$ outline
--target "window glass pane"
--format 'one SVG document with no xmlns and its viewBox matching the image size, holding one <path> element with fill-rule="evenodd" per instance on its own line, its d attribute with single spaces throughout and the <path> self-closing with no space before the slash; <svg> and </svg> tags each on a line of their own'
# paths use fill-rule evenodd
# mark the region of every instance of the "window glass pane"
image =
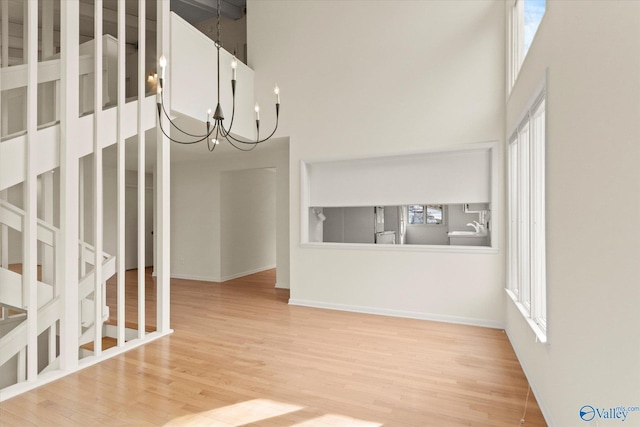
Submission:
<svg viewBox="0 0 640 427">
<path fill-rule="evenodd" d="M 443 224 L 443 205 L 426 205 L 427 214 L 426 223 L 429 224 Z"/>
<path fill-rule="evenodd" d="M 518 193 L 519 215 L 519 233 L 518 237 L 519 251 L 519 264 L 520 301 L 529 311 L 531 300 L 530 275 L 530 170 L 530 143 L 529 122 L 520 130 L 518 135 L 519 173 L 518 181 L 519 185 Z"/>
<path fill-rule="evenodd" d="M 544 177 L 545 129 L 545 104 L 543 100 L 532 116 L 532 172 L 532 234 L 531 238 L 532 278 L 531 285 L 535 308 L 535 322 L 544 330 L 546 326 L 546 302 L 545 245 L 545 181 Z"/>
<path fill-rule="evenodd" d="M 408 210 L 408 220 L 409 224 L 424 224 L 424 205 L 409 205 Z"/>
<path fill-rule="evenodd" d="M 518 275 L 518 203 L 518 150 L 517 137 L 510 142 L 509 151 L 509 167 L 508 182 L 509 190 L 508 194 L 509 214 L 509 271 L 509 287 L 516 296 L 519 296 Z"/>
<path fill-rule="evenodd" d="M 527 53 L 541 21 L 546 9 L 546 0 L 524 0 L 524 55 Z"/>
</svg>

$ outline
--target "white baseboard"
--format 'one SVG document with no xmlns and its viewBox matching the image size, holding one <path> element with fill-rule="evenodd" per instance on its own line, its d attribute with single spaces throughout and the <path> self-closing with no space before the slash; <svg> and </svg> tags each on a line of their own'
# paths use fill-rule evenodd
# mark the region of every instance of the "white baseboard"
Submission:
<svg viewBox="0 0 640 427">
<path fill-rule="evenodd" d="M 222 281 L 220 277 L 202 276 L 200 276 L 192 275 L 188 274 L 173 273 L 169 276 L 173 279 L 180 279 L 197 281 L 216 282 L 220 282 Z"/>
<path fill-rule="evenodd" d="M 286 283 L 278 282 L 275 284 L 275 288 L 280 289 L 284 289 L 289 290 L 290 288 L 290 287 L 289 283 Z"/>
<path fill-rule="evenodd" d="M 223 277 L 202 276 L 192 275 L 190 274 L 172 273 L 170 278 L 200 281 L 215 282 L 219 283 L 257 273 L 276 268 L 276 265 L 269 265 L 239 273 Z"/>
<path fill-rule="evenodd" d="M 295 299 L 290 299 L 289 304 L 294 305 L 334 310 L 370 314 L 433 321 L 491 328 L 496 329 L 504 329 L 504 324 L 500 322 L 483 319 L 425 313 L 380 308 L 339 304 L 314 301 Z"/>
<path fill-rule="evenodd" d="M 235 274 L 223 277 L 221 279 L 222 282 L 253 274 L 259 273 L 265 271 L 276 268 L 276 265 L 271 265 L 267 266 L 261 267 L 254 269 Z"/>
</svg>

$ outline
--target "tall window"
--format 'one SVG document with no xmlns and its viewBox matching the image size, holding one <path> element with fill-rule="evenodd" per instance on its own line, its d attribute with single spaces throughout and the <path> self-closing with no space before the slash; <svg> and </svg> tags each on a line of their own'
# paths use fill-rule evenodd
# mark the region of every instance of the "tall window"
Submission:
<svg viewBox="0 0 640 427">
<path fill-rule="evenodd" d="M 509 90 L 513 87 L 523 61 L 531 45 L 546 10 L 546 0 L 513 0 L 509 15 L 508 32 L 509 39 L 508 42 L 509 49 L 508 54 L 509 60 L 508 78 Z"/>
<path fill-rule="evenodd" d="M 510 139 L 508 149 L 508 291 L 523 314 L 527 318 L 541 340 L 546 341 L 546 277 L 545 254 L 545 99 L 543 91 L 537 98 Z"/>
</svg>

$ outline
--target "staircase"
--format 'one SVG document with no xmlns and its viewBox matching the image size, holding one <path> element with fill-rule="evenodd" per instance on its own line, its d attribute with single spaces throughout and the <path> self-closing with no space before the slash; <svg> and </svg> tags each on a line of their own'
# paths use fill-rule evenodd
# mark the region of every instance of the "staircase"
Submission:
<svg viewBox="0 0 640 427">
<path fill-rule="evenodd" d="M 0 305 L 3 315 L 0 321 L 0 374 L 12 376 L 7 371 L 12 369 L 23 370 L 26 365 L 17 359 L 12 367 L 5 366 L 11 359 L 23 357 L 27 343 L 27 325 L 26 321 L 30 309 L 27 305 L 23 295 L 23 276 L 5 266 L 0 266 Z M 38 315 L 37 336 L 50 329 L 46 346 L 50 354 L 56 354 L 56 326 L 61 314 L 60 294 L 54 279 L 53 283 L 37 282 L 37 307 Z M 96 328 L 102 328 L 103 324 L 95 325 L 94 285 L 95 277 L 94 269 L 91 269 L 79 279 L 78 289 L 81 327 L 80 346 L 94 340 Z M 25 216 L 25 212 L 4 200 L 0 200 L 0 225 L 21 233 Z M 57 245 L 59 230 L 44 221 L 38 220 L 37 241 L 51 248 L 55 256 L 59 256 Z M 115 257 L 103 252 L 102 261 L 102 287 L 101 292 L 106 293 L 106 280 L 115 274 Z M 81 263 L 92 265 L 95 255 L 95 248 L 83 242 L 79 242 Z M 102 313 L 102 322 L 109 318 L 109 308 L 105 303 Z M 45 369 L 56 362 L 56 358 L 50 358 L 44 363 Z M 24 372 L 15 372 L 18 380 L 25 378 Z M 106 299 L 103 294 L 102 302 Z"/>
<path fill-rule="evenodd" d="M 145 286 L 138 286 L 138 323 L 132 326 L 125 321 L 125 285 L 119 281 L 116 295 L 117 301 L 116 325 L 109 324 L 110 310 L 106 303 L 106 280 L 118 271 L 124 278 L 124 264 L 116 265 L 116 258 L 111 254 L 103 253 L 96 257 L 96 249 L 84 241 L 78 241 L 78 273 L 76 278 L 75 262 L 63 248 L 62 236 L 68 252 L 76 250 L 71 243 L 78 235 L 69 217 L 83 218 L 83 201 L 78 201 L 73 191 L 84 178 L 74 162 L 115 144 L 120 134 L 126 141 L 120 147 L 128 147 L 138 135 L 156 128 L 156 94 L 128 100 L 116 108 L 117 82 L 127 79 L 133 84 L 141 76 L 129 76 L 116 66 L 119 42 L 106 34 L 102 39 L 102 110 L 97 119 L 94 114 L 95 50 L 91 41 L 80 46 L 77 68 L 73 57 L 69 81 L 79 78 L 79 109 L 77 117 L 71 117 L 61 126 L 61 97 L 76 92 L 68 86 L 64 91 L 61 84 L 62 62 L 55 54 L 33 66 L 15 65 L 0 68 L 0 224 L 0 401 L 8 398 L 79 369 L 171 333 L 169 326 L 169 249 L 161 244 L 156 248 L 162 269 L 158 275 L 156 300 L 157 328 L 149 328 L 145 321 Z M 170 17 L 167 1 L 146 0 L 156 2 L 157 10 L 163 10 L 163 30 L 158 33 L 171 38 L 163 42 L 171 54 L 169 76 L 165 82 L 170 101 L 170 113 L 204 128 L 203 118 L 215 93 L 215 43 L 173 13 Z M 62 231 L 56 227 L 53 219 L 37 221 L 36 236 L 41 273 L 36 282 L 28 284 L 18 268 L 22 262 L 21 249 L 10 246 L 20 234 L 25 245 L 26 225 L 39 207 L 44 206 L 43 218 L 53 218 L 53 202 L 58 195 L 53 190 L 48 171 L 60 171 L 60 194 L 65 189 L 68 203 L 58 211 L 68 217 Z M 255 129 L 253 114 L 253 71 L 239 63 L 237 73 L 243 84 L 237 95 L 234 131 L 239 137 L 254 138 Z M 169 199 L 169 154 L 166 146 L 161 146 L 155 171 L 159 178 L 158 191 L 163 200 L 155 209 L 158 221 L 157 239 L 168 237 Z M 33 178 L 27 181 L 27 158 L 31 160 L 29 174 L 41 183 L 36 200 L 26 213 L 7 193 L 15 195 L 26 181 L 33 200 Z M 71 51 L 78 48 L 77 35 L 63 39 L 63 35 L 77 33 L 77 28 L 70 31 L 60 27 L 60 41 Z M 38 86 L 37 102 L 27 100 L 27 86 L 36 74 Z M 27 132 L 26 111 L 34 112 L 34 103 L 37 108 L 37 129 L 31 124 Z M 233 103 L 229 84 L 220 94 L 225 105 Z M 221 69 L 223 80 L 231 82 L 231 66 Z M 139 153 L 138 169 L 144 182 L 145 162 Z M 27 28 L 32 40 L 40 42 L 36 28 Z M 94 214 L 95 226 L 105 226 L 104 218 Z M 233 55 L 222 51 L 222 60 L 229 65 Z M 126 178 L 117 182 L 118 191 L 124 190 Z M 124 227 L 118 230 L 118 241 L 124 241 Z M 67 10 L 69 16 L 76 2 L 69 1 Z M 27 363 L 36 359 L 37 372 Z M 25 2 L 28 11 L 37 2 Z M 14 264 L 10 265 L 8 253 L 12 251 Z M 147 74 L 144 63 L 137 72 Z M 96 183 L 104 178 L 104 174 L 97 173 Z M 30 259 L 28 266 L 33 269 L 35 261 Z M 102 272 L 96 281 L 95 270 Z M 76 293 L 78 312 L 74 310 Z M 31 13 L 31 22 L 38 21 Z M 61 155 L 67 162 L 61 165 Z M 36 67 L 38 73 L 29 74 Z"/>
<path fill-rule="evenodd" d="M 60 230 L 48 222 L 38 219 L 37 232 L 41 273 L 36 285 L 37 307 L 28 307 L 21 261 L 11 266 L 8 261 L 9 234 L 21 235 L 27 219 L 25 211 L 1 197 L 4 191 L 20 184 L 26 179 L 25 151 L 27 142 L 26 132 L 21 130 L 8 134 L 7 121 L 16 121 L 16 110 L 10 102 L 15 102 L 16 96 L 11 95 L 11 99 L 5 99 L 2 112 L 4 127 L 0 129 L 0 390 L 27 381 L 27 350 L 29 335 L 27 320 L 31 310 L 37 310 L 38 364 L 38 375 L 59 369 L 61 319 L 63 315 L 61 292 L 65 286 L 77 286 L 78 300 L 78 354 L 80 359 L 94 354 L 92 345 L 98 329 L 102 338 L 115 342 L 116 328 L 104 325 L 111 312 L 106 304 L 106 281 L 116 273 L 116 257 L 104 252 L 101 257 L 101 289 L 95 290 L 95 248 L 82 240 L 78 242 L 79 277 L 76 284 L 57 284 L 56 270 L 65 254 L 61 253 Z M 43 90 L 37 102 L 45 104 L 47 123 L 41 123 L 35 136 L 38 148 L 38 157 L 35 168 L 38 176 L 60 167 L 60 134 L 58 89 L 60 84 L 61 63 L 58 57 L 38 63 L 38 87 L 52 86 L 55 90 Z M 93 100 L 92 89 L 94 77 L 93 41 L 80 46 L 80 108 L 75 146 L 79 159 L 93 152 Z M 102 119 L 105 125 L 98 144 L 104 148 L 116 143 L 116 122 L 117 108 L 107 108 L 115 103 L 116 89 L 113 85 L 113 74 L 117 60 L 117 41 L 106 34 L 103 38 L 103 106 Z M 27 84 L 27 67 L 23 65 L 0 68 L 0 80 L 4 98 L 11 94 L 26 97 L 22 91 Z M 142 129 L 147 130 L 155 127 L 155 96 L 150 96 L 142 100 Z M 137 120 L 127 120 L 122 127 L 126 138 L 136 136 L 139 130 Z M 134 100 L 124 105 L 124 116 L 137 117 L 138 101 Z M 95 291 L 101 293 L 102 308 L 101 321 L 96 324 Z M 53 256 L 47 257 L 42 254 L 46 251 Z M 135 335 L 129 332 L 127 338 Z"/>
</svg>

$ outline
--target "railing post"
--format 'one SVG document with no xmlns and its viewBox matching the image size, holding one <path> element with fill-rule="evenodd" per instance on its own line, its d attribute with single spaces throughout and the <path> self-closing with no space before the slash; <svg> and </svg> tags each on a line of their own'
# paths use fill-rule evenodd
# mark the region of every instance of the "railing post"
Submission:
<svg viewBox="0 0 640 427">
<path fill-rule="evenodd" d="M 156 239 L 156 253 L 155 264 L 157 296 L 156 306 L 157 318 L 157 331 L 163 333 L 169 332 L 170 328 L 170 202 L 170 153 L 169 140 L 158 130 L 156 140 L 157 153 L 156 170 L 156 227 L 155 233 Z M 171 60 L 169 33 L 170 19 L 169 3 L 161 1 L 157 6 L 157 49 L 158 55 L 163 54 Z M 170 112 L 170 91 L 165 91 L 164 97 L 165 104 Z M 171 68 L 165 71 L 166 81 L 170 81 Z"/>
<path fill-rule="evenodd" d="M 95 0 L 94 27 L 94 117 L 93 123 L 94 127 L 93 150 L 93 222 L 94 244 L 94 325 L 95 330 L 94 347 L 94 356 L 100 356 L 102 352 L 102 332 L 103 302 L 103 280 L 102 275 L 103 255 L 103 160 L 101 142 L 102 107 L 103 89 L 102 84 L 103 78 L 102 71 L 103 57 L 102 28 L 103 5 L 102 0 Z"/>
<path fill-rule="evenodd" d="M 61 288 L 62 304 L 60 335 L 61 370 L 75 370 L 78 365 L 78 330 L 79 326 L 78 275 L 78 182 L 79 172 L 77 148 L 78 142 L 77 126 L 78 118 L 79 78 L 78 74 L 79 60 L 79 2 L 71 1 L 61 1 L 61 85 L 60 162 L 60 219 L 61 249 L 66 256 L 58 258 L 58 266 L 61 270 L 59 284 Z"/>
<path fill-rule="evenodd" d="M 28 83 L 27 88 L 27 133 L 25 155 L 25 180 L 23 184 L 25 213 L 23 229 L 23 267 L 22 272 L 24 297 L 23 304 L 27 310 L 27 380 L 32 382 L 37 380 L 38 372 L 38 296 L 37 263 L 37 186 L 36 158 L 38 153 L 36 148 L 37 142 L 37 105 L 38 83 L 38 1 L 26 1 L 25 6 L 25 13 L 24 32 L 27 45 L 25 45 Z"/>
<path fill-rule="evenodd" d="M 145 198 L 146 194 L 145 147 L 145 132 L 143 120 L 143 107 L 146 93 L 145 63 L 146 41 L 146 25 L 145 0 L 139 0 L 138 15 L 138 74 L 137 78 L 138 84 L 138 107 L 137 111 L 138 125 L 137 129 L 138 145 L 138 264 L 138 339 L 144 338 L 145 332 L 145 263 L 146 242 L 145 227 Z"/>
<path fill-rule="evenodd" d="M 118 0 L 118 15 L 117 22 L 118 31 L 117 100 L 117 181 L 116 187 L 117 209 L 116 231 L 117 235 L 116 266 L 117 282 L 117 336 L 118 346 L 121 347 L 125 345 L 125 228 L 125 157 L 124 116 L 126 84 L 126 47 L 125 43 L 126 33 L 126 19 L 125 0 Z"/>
</svg>

